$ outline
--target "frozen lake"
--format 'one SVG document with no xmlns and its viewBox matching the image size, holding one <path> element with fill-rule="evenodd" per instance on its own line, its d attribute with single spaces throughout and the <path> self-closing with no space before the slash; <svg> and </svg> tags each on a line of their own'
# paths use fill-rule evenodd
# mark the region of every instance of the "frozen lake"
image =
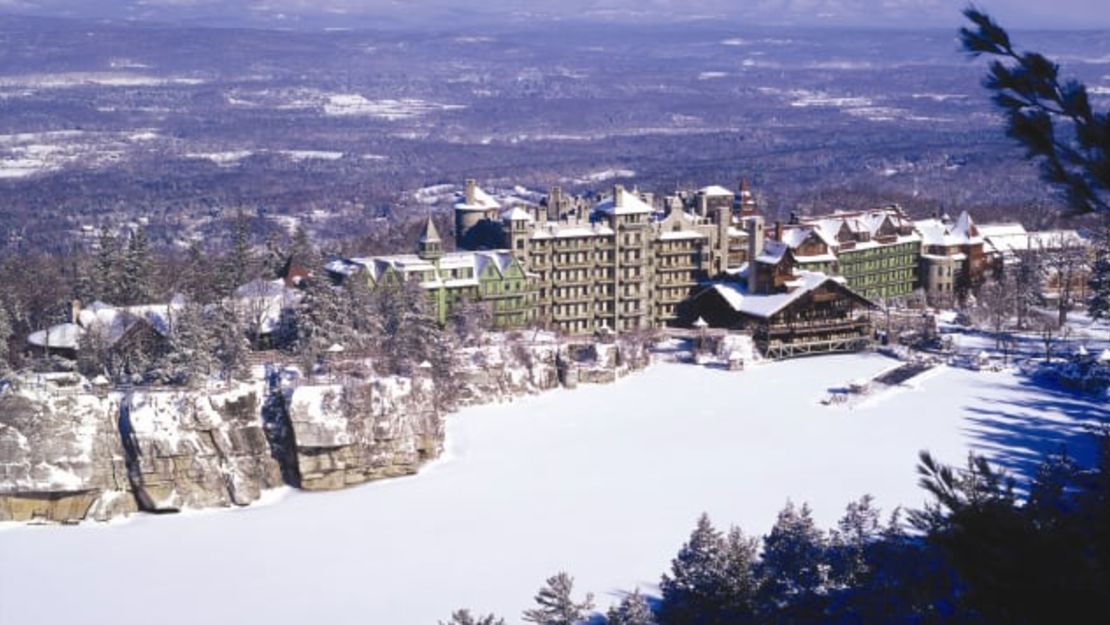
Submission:
<svg viewBox="0 0 1110 625">
<path fill-rule="evenodd" d="M 1068 443 L 1073 454 L 1088 459 L 1094 450 L 1081 437 L 1080 420 L 1107 416 L 1106 407 L 1026 386 L 1011 374 L 942 369 L 924 375 L 913 388 L 899 389 L 850 410 L 819 405 L 828 389 L 892 366 L 893 362 L 876 355 L 828 357 L 771 364 L 735 373 L 684 365 L 660 365 L 611 386 L 559 391 L 506 404 L 469 409 L 450 418 L 446 456 L 414 477 L 323 494 L 290 493 L 277 505 L 155 518 L 143 517 L 111 526 L 17 527 L 0 531 L 0 623 L 6 625 L 67 622 L 188 624 L 293 623 L 432 625 L 459 607 L 495 612 L 515 622 L 547 575 L 563 569 L 575 576 L 579 592 L 593 591 L 602 610 L 624 589 L 653 587 L 704 509 L 720 527 L 739 523 L 750 535 L 766 532 L 787 498 L 810 504 L 824 528 L 836 522 L 848 501 L 870 492 L 886 513 L 897 505 L 918 506 L 925 500 L 914 473 L 918 450 L 928 449 L 945 462 L 962 463 L 969 449 L 981 451 L 1020 474 L 1028 474 L 1041 452 Z"/>
</svg>

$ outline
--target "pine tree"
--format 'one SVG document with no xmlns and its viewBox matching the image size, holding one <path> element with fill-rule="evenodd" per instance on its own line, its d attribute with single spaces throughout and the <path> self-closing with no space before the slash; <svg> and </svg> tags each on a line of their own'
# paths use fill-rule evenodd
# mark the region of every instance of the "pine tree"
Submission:
<svg viewBox="0 0 1110 625">
<path fill-rule="evenodd" d="M 988 55 L 997 59 L 990 63 L 990 71 L 983 85 L 994 93 L 992 100 L 1007 118 L 1006 134 L 1026 149 L 1026 158 L 1040 161 L 1042 179 L 1064 194 L 1074 213 L 1110 212 L 1110 115 L 1092 108 L 1086 85 L 1078 81 L 1061 79 L 1058 65 L 1037 52 L 1019 52 L 1014 46 L 1007 32 L 986 14 L 972 7 L 963 12 L 974 28 L 961 28 L 960 35 L 964 49 L 973 56 Z"/>
<path fill-rule="evenodd" d="M 176 310 L 172 320 L 165 374 L 167 381 L 190 385 L 202 384 L 219 366 L 216 357 L 218 345 L 203 308 L 198 304 L 190 302 Z"/>
<path fill-rule="evenodd" d="M 725 541 L 725 567 L 720 599 L 721 623 L 738 624 L 748 622 L 753 618 L 759 581 L 756 575 L 757 557 L 757 543 L 755 539 L 746 537 L 738 527 L 731 527 Z"/>
<path fill-rule="evenodd" d="M 200 304 L 209 304 L 214 302 L 217 298 L 216 288 L 210 262 L 199 245 L 192 241 L 186 251 L 186 256 L 177 287 L 186 294 L 191 300 Z"/>
<path fill-rule="evenodd" d="M 1095 243 L 1095 259 L 1092 265 L 1088 282 L 1089 296 L 1086 303 L 1088 312 L 1092 319 L 1100 319 L 1110 321 L 1110 218 L 1101 229 Z"/>
<path fill-rule="evenodd" d="M 150 303 L 153 298 L 153 288 L 154 262 L 149 243 L 143 227 L 139 225 L 130 235 L 126 249 L 123 255 L 123 265 L 121 279 L 121 301 L 126 305 L 136 305 Z"/>
<path fill-rule="evenodd" d="M 848 504 L 845 514 L 838 522 L 838 527 L 830 535 L 830 577 L 840 586 L 850 586 L 858 582 L 869 571 L 866 551 L 869 545 L 879 538 L 882 533 L 879 510 L 873 506 L 873 497 L 866 495 L 859 500 Z"/>
<path fill-rule="evenodd" d="M 671 573 L 663 575 L 660 585 L 662 596 L 660 619 L 665 625 L 683 625 L 715 622 L 719 611 L 720 598 L 724 593 L 722 586 L 728 563 L 726 555 L 726 543 L 720 532 L 714 528 L 707 514 L 703 513 L 698 519 L 696 527 L 671 564 Z"/>
<path fill-rule="evenodd" d="M 606 615 L 606 625 L 658 625 L 655 617 L 646 599 L 637 588 L 634 592 L 625 596 L 618 605 L 611 607 Z"/>
<path fill-rule="evenodd" d="M 280 239 L 280 236 L 276 230 L 270 230 L 267 235 L 265 240 L 264 247 L 262 274 L 265 279 L 272 279 L 278 277 L 285 264 L 288 256 Z"/>
<path fill-rule="evenodd" d="M 232 246 L 221 267 L 219 278 L 219 296 L 224 297 L 230 296 L 240 286 L 250 281 L 255 275 L 255 261 L 251 244 L 250 231 L 250 221 L 245 214 L 240 213 L 235 220 L 232 242 Z"/>
<path fill-rule="evenodd" d="M 321 357 L 335 344 L 346 347 L 343 343 L 347 336 L 347 332 L 342 322 L 343 309 L 339 294 L 326 280 L 313 280 L 307 282 L 296 312 L 297 336 L 295 350 L 307 376 L 312 374 L 312 370 Z"/>
<path fill-rule="evenodd" d="M 0 371 L 5 371 L 9 368 L 10 342 L 13 332 L 10 316 L 7 311 L 7 306 L 0 302 Z"/>
<path fill-rule="evenodd" d="M 214 355 L 221 376 L 227 381 L 244 376 L 249 370 L 248 364 L 249 346 L 243 322 L 237 313 L 229 307 L 224 305 L 216 305 L 212 308 L 210 321 L 211 327 L 211 334 L 214 345 Z"/>
<path fill-rule="evenodd" d="M 450 620 L 446 622 L 440 621 L 440 625 L 505 625 L 505 620 L 492 614 L 477 616 L 472 615 L 469 610 L 465 609 L 454 611 Z"/>
<path fill-rule="evenodd" d="M 761 584 L 760 591 L 762 605 L 772 611 L 793 603 L 798 604 L 825 590 L 827 580 L 826 543 L 824 533 L 815 525 L 808 504 L 798 508 L 788 500 L 786 507 L 781 511 L 771 532 L 764 538 L 760 569 Z"/>
<path fill-rule="evenodd" d="M 307 230 L 302 224 L 298 224 L 291 243 L 289 257 L 294 260 L 302 266 L 309 267 L 317 267 L 323 264 L 322 259 L 317 249 L 312 243 L 311 239 Z"/>
<path fill-rule="evenodd" d="M 99 236 L 97 253 L 93 262 L 92 275 L 93 298 L 110 303 L 121 304 L 121 283 L 123 268 L 123 260 L 119 242 L 108 228 L 102 228 Z"/>
<path fill-rule="evenodd" d="M 1034 307 L 1040 303 L 1041 296 L 1043 289 L 1043 270 L 1040 260 L 1040 255 L 1032 251 L 1021 258 L 1016 270 L 1014 283 L 1015 295 L 1015 311 L 1019 328 L 1024 328 L 1028 326 Z"/>
<path fill-rule="evenodd" d="M 535 601 L 539 607 L 523 612 L 523 621 L 546 625 L 572 625 L 585 619 L 589 611 L 593 609 L 593 594 L 587 594 L 585 600 L 577 603 L 572 597 L 573 589 L 573 578 L 564 572 L 560 572 L 546 580 L 545 586 L 541 588 L 535 597 Z"/>
</svg>

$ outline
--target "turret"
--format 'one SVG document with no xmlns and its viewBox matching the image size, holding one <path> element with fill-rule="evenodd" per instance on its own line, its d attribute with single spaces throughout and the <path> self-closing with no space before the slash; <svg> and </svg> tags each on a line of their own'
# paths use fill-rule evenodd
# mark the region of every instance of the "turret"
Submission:
<svg viewBox="0 0 1110 625">
<path fill-rule="evenodd" d="M 422 259 L 435 262 L 443 256 L 443 243 L 430 215 L 425 225 L 424 229 L 418 242 L 417 251 L 418 256 Z"/>
</svg>

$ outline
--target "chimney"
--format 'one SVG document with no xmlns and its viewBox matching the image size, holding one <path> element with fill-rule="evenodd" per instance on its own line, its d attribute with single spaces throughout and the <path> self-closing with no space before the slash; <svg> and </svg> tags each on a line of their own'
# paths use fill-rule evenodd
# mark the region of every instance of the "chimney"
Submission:
<svg viewBox="0 0 1110 625">
<path fill-rule="evenodd" d="M 697 196 L 698 207 L 697 210 L 699 216 L 704 218 L 708 216 L 708 198 L 706 194 L 699 192 Z"/>
<path fill-rule="evenodd" d="M 765 229 L 763 218 L 757 215 L 749 218 L 747 222 L 749 267 L 749 276 L 754 269 L 754 260 L 763 253 Z"/>
<path fill-rule="evenodd" d="M 623 199 L 624 189 L 623 185 L 615 184 L 613 190 L 613 202 L 614 208 L 621 208 L 623 204 Z"/>
<path fill-rule="evenodd" d="M 776 221 L 774 225 L 774 240 L 780 242 L 783 240 L 783 229 L 781 221 Z"/>
<path fill-rule="evenodd" d="M 562 194 L 560 186 L 553 186 L 550 191 L 548 199 L 547 214 L 548 221 L 556 222 L 560 219 L 562 211 Z"/>
<path fill-rule="evenodd" d="M 472 205 L 476 203 L 476 179 L 467 179 L 465 183 L 465 204 Z"/>
<path fill-rule="evenodd" d="M 70 321 L 74 324 L 78 324 L 79 322 L 80 313 L 82 309 L 82 305 L 80 299 L 74 299 L 71 303 L 71 317 Z"/>
</svg>

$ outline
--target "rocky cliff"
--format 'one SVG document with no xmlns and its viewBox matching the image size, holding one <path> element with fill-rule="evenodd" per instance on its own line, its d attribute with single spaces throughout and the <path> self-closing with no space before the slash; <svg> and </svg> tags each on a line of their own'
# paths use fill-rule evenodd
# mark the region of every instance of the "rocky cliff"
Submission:
<svg viewBox="0 0 1110 625">
<path fill-rule="evenodd" d="M 99 389 L 77 375 L 27 376 L 10 380 L 0 391 L 0 521 L 73 522 L 88 519 L 104 520 L 138 511 L 157 512 L 251 504 L 267 489 L 286 484 L 309 490 L 337 489 L 367 481 L 415 473 L 422 463 L 439 455 L 444 444 L 444 414 L 461 406 L 495 401 L 554 388 L 562 382 L 609 381 L 648 362 L 642 347 L 585 343 L 569 347 L 551 337 L 527 342 L 498 335 L 482 346 L 460 350 L 458 375 L 437 385 L 421 370 L 411 377 L 374 376 L 365 363 L 347 362 L 343 372 L 305 380 L 282 369 L 224 390 L 140 389 Z"/>
</svg>

